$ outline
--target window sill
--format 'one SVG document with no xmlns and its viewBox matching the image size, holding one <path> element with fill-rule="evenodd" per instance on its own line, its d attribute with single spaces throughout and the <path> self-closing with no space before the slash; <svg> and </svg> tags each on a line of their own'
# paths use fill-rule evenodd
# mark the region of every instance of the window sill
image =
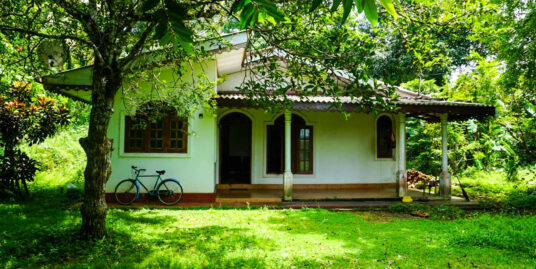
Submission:
<svg viewBox="0 0 536 269">
<path fill-rule="evenodd" d="M 397 160 L 394 158 L 380 158 L 376 157 L 375 160 L 375 161 L 388 162 L 393 162 Z"/>
<path fill-rule="evenodd" d="M 305 174 L 302 173 L 300 174 L 293 173 L 293 177 L 298 178 L 307 178 L 316 177 L 316 175 L 315 173 Z M 271 173 L 264 173 L 263 178 L 280 178 L 284 175 L 281 173 L 282 174 Z"/>
<path fill-rule="evenodd" d="M 153 158 L 191 158 L 191 157 L 190 153 L 127 153 L 123 152 L 119 154 L 120 159 L 121 158 L 148 158 L 146 157 Z"/>
</svg>

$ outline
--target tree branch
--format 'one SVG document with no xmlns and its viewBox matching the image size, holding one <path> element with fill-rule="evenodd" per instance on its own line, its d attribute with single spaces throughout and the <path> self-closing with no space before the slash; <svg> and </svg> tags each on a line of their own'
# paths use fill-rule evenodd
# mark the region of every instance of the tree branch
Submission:
<svg viewBox="0 0 536 269">
<path fill-rule="evenodd" d="M 5 25 L 0 25 L 0 31 L 9 31 L 22 33 L 27 34 L 34 36 L 42 37 L 46 38 L 63 40 L 67 39 L 84 43 L 88 45 L 93 46 L 93 43 L 80 37 L 69 35 L 55 35 L 47 34 L 31 30 Z"/>
<path fill-rule="evenodd" d="M 142 34 L 139 39 L 129 52 L 128 56 L 122 59 L 121 64 L 122 67 L 126 65 L 132 61 L 138 54 L 142 49 L 145 44 L 147 39 L 152 31 L 156 23 L 152 22 L 149 22 L 146 29 L 145 30 Z"/>
<path fill-rule="evenodd" d="M 91 17 L 87 14 L 82 12 L 80 9 L 75 7 L 74 5 L 70 3 L 65 0 L 56 0 L 55 2 L 61 7 L 70 15 L 84 24 L 90 23 Z"/>
</svg>

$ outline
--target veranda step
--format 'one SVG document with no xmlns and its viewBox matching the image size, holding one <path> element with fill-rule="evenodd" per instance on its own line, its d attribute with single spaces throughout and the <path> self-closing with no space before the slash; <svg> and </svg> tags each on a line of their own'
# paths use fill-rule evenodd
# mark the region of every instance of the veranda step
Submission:
<svg viewBox="0 0 536 269">
<path fill-rule="evenodd" d="M 282 199 L 281 198 L 273 197 L 216 197 L 215 203 L 220 203 L 281 203 Z"/>
</svg>

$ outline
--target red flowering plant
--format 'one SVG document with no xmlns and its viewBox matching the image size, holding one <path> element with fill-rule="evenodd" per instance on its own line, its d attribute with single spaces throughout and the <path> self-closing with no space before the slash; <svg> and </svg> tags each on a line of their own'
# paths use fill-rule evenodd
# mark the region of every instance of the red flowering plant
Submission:
<svg viewBox="0 0 536 269">
<path fill-rule="evenodd" d="M 36 97 L 31 84 L 25 83 L 16 83 L 13 85 L 8 85 L 4 83 L 0 83 L 0 196 L 21 198 L 25 195 L 22 191 L 23 187 L 27 196 L 29 194 L 27 184 L 27 182 L 32 181 L 38 169 L 39 163 L 32 159 L 19 149 L 19 145 L 24 142 L 29 143 L 30 145 L 43 142 L 46 138 L 52 136 L 60 127 L 69 123 L 69 110 L 62 104 L 57 104 L 54 99 L 41 95 Z"/>
</svg>

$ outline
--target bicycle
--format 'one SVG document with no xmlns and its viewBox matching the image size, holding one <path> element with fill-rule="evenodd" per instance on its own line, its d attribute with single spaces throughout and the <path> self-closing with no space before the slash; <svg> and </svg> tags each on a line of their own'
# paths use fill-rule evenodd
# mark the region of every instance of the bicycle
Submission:
<svg viewBox="0 0 536 269">
<path fill-rule="evenodd" d="M 180 183 L 177 179 L 169 178 L 162 180 L 162 175 L 165 175 L 165 170 L 156 170 L 157 175 L 140 175 L 140 173 L 146 171 L 146 169 L 139 169 L 135 166 L 130 167 L 134 170 L 135 175 L 135 179 L 125 179 L 121 181 L 116 185 L 114 193 L 117 202 L 122 205 L 130 205 L 140 197 L 140 184 L 146 190 L 150 197 L 157 197 L 160 201 L 162 203 L 166 205 L 175 205 L 180 201 L 183 195 L 183 189 Z M 143 177 L 152 177 L 156 179 L 153 189 L 151 191 L 139 180 Z"/>
</svg>

